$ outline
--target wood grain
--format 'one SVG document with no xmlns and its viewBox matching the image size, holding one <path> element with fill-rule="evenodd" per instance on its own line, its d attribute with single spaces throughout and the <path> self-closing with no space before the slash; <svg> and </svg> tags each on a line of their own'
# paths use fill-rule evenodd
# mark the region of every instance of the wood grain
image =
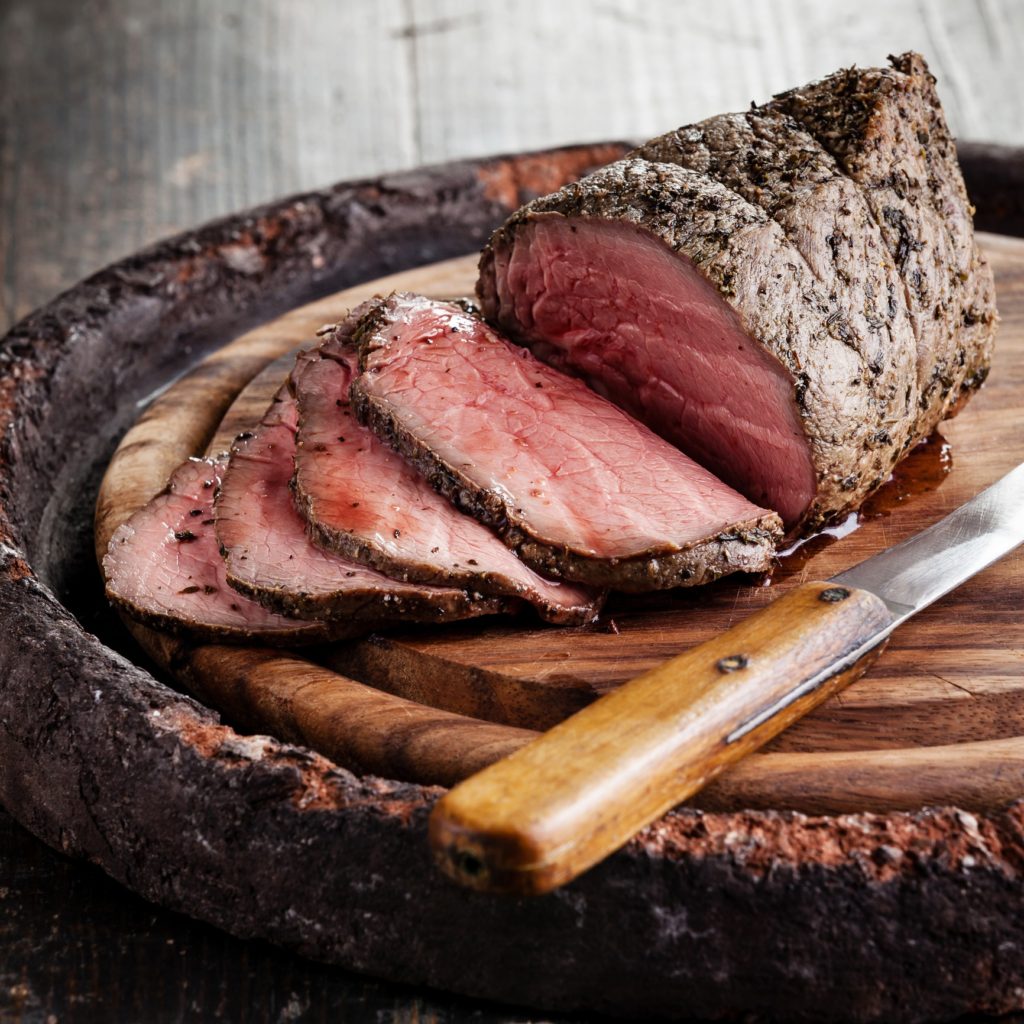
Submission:
<svg viewBox="0 0 1024 1024">
<path fill-rule="evenodd" d="M 305 658 L 262 649 L 210 645 L 197 647 L 149 634 L 136 634 L 150 653 L 172 669 L 189 690 L 246 731 L 271 734 L 280 739 L 311 748 L 359 774 L 399 778 L 406 781 L 449 786 L 522 748 L 536 733 L 485 722 L 406 701 L 324 669 Z"/>
<path fill-rule="evenodd" d="M 841 541 L 826 536 L 812 541 L 783 564 L 770 586 L 725 580 L 696 594 L 677 593 L 622 601 L 596 629 L 550 629 L 523 622 L 381 635 L 321 652 L 319 666 L 301 659 L 284 665 L 273 652 L 178 653 L 179 664 L 189 664 L 187 685 L 252 728 L 243 703 L 263 707 L 263 727 L 307 740 L 349 764 L 425 781 L 452 783 L 481 766 L 481 759 L 460 754 L 472 746 L 469 729 L 452 728 L 458 742 L 446 758 L 441 740 L 427 755 L 420 745 L 419 726 L 438 721 L 434 708 L 512 728 L 503 734 L 479 723 L 490 749 L 509 752 L 598 696 L 694 644 L 708 640 L 812 575 L 824 578 L 936 520 L 1024 457 L 1024 440 L 1005 410 L 1015 408 L 1024 386 L 1024 243 L 985 236 L 996 271 L 1004 320 L 993 378 L 961 418 L 943 426 L 953 443 L 952 466 L 939 441 L 915 454 L 903 479 L 868 509 L 859 528 Z M 864 679 L 781 734 L 770 749 L 718 777 L 695 801 L 709 807 L 769 806 L 834 812 L 920 805 L 934 797 L 941 783 L 966 806 L 996 804 L 1024 780 L 1014 753 L 1021 747 L 1024 629 L 1017 612 L 1024 600 L 1024 559 L 1016 554 L 900 629 L 883 658 Z M 236 391 L 262 366 L 312 339 L 316 329 L 372 294 L 400 286 L 439 296 L 468 292 L 475 274 L 475 255 L 365 284 L 295 310 L 239 338 L 212 357 L 214 369 L 201 368 L 156 400 L 144 419 L 141 439 L 130 432 L 123 442 L 132 463 L 115 458 L 102 491 L 97 542 L 148 493 L 157 493 L 184 449 L 175 436 L 188 421 L 187 444 L 206 445 L 224 411 L 225 375 L 236 365 Z M 284 370 L 276 365 L 241 392 L 217 446 L 269 400 Z M 295 701 L 290 675 L 300 663 L 314 695 L 331 693 L 331 680 L 341 677 L 328 712 L 318 698 Z M 356 744 L 337 725 L 347 706 L 371 733 Z M 951 743 L 957 743 L 959 777 L 945 768 Z M 392 693 L 369 698 L 354 679 Z M 362 762 L 356 752 L 360 742 L 376 759 Z M 234 676 L 224 670 L 234 657 L 242 658 Z M 846 784 L 854 769 L 862 781 L 856 790 Z M 1010 758 L 1001 768 L 992 750 Z M 168 430 L 158 428 L 165 408 Z"/>
<path fill-rule="evenodd" d="M 1001 410 L 1014 404 L 1024 377 L 1021 367 L 1024 319 L 1015 312 L 1021 243 L 985 238 L 995 260 L 1004 318 L 993 378 L 962 418 L 942 425 L 955 447 L 938 437 L 912 454 L 898 470 L 896 479 L 866 505 L 857 529 L 840 543 L 832 536 L 817 537 L 782 561 L 768 588 L 760 578 L 739 587 L 730 580 L 692 593 L 613 598 L 597 628 L 553 631 L 526 621 L 390 633 L 325 651 L 323 662 L 338 671 L 408 699 L 474 717 L 542 731 L 686 647 L 709 640 L 780 591 L 812 577 L 825 578 L 922 528 L 981 489 L 1024 457 L 1024 439 Z M 931 609 L 904 627 L 869 676 L 779 736 L 769 749 L 780 751 L 887 749 L 1012 737 L 1024 733 L 1024 670 L 1012 652 L 1024 650 L 1024 626 L 991 602 L 987 588 L 972 582 L 943 601 L 958 621 L 980 615 L 981 637 L 947 636 L 944 616 Z M 296 344 L 324 319 L 340 317 L 347 307 L 343 296 L 292 312 L 288 318 L 251 335 L 253 339 L 287 333 Z M 438 295 L 469 291 L 475 266 L 471 257 L 441 265 L 416 277 L 417 288 Z M 277 371 L 250 383 L 231 412 L 228 436 L 243 428 L 246 414 L 256 419 L 280 383 Z M 987 573 L 1008 594 L 1020 593 L 1020 555 Z M 995 472 L 978 463 L 971 453 L 983 450 L 998 421 L 998 462 Z M 991 617 L 1007 620 L 997 635 Z"/>
<path fill-rule="evenodd" d="M 893 617 L 881 599 L 868 592 L 814 581 L 798 587 L 725 632 L 634 679 L 558 725 L 527 746 L 455 787 L 435 805 L 430 818 L 430 841 L 437 863 L 450 877 L 476 890 L 539 895 L 565 884 L 622 846 L 644 827 L 703 788 L 705 784 L 858 677 L 874 660 Z"/>
</svg>

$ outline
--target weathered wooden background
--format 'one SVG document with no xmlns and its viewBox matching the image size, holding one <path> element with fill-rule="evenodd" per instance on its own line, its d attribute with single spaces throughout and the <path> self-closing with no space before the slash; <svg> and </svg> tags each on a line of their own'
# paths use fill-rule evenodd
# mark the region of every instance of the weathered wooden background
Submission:
<svg viewBox="0 0 1024 1024">
<path fill-rule="evenodd" d="M 603 138 L 645 136 L 758 99 L 850 63 L 873 64 L 910 47 L 924 52 L 935 71 L 954 130 L 964 138 L 1024 144 L 1024 102 L 1019 78 L 1024 56 L 1024 4 L 1016 0 L 519 0 L 513 4 L 449 0 L 1 0 L 0 13 L 0 328 L 95 268 L 162 235 L 286 192 L 451 158 Z"/>
<path fill-rule="evenodd" d="M 99 266 L 168 233 L 279 194 L 451 158 L 603 138 L 644 136 L 754 100 L 850 63 L 875 64 L 891 52 L 919 48 L 933 65 L 954 131 L 965 138 L 1024 145 L 1024 2 L 1009 0 L 524 0 L 509 5 L 470 0 L 0 0 L 0 330 Z M 243 943 L 148 906 L 89 869 L 46 850 L 0 811 L 0 1019 L 26 1022 L 240 1020 L 511 1021 L 531 1016 L 383 985 L 308 964 L 255 943 Z"/>
</svg>

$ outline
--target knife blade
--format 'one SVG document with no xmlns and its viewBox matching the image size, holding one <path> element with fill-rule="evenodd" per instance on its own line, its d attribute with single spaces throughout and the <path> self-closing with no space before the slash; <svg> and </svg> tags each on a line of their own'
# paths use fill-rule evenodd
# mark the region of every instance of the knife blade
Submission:
<svg viewBox="0 0 1024 1024">
<path fill-rule="evenodd" d="M 1001 479 L 928 528 L 830 578 L 836 585 L 866 590 L 882 600 L 894 617 L 876 635 L 865 640 L 863 651 L 850 652 L 852 661 L 885 639 L 902 623 L 1024 543 L 1024 463 Z M 794 688 L 771 707 L 738 724 L 726 739 L 732 743 L 821 683 L 821 679 L 809 679 Z"/>
<path fill-rule="evenodd" d="M 448 875 L 475 889 L 537 894 L 564 884 L 618 848 L 640 829 L 697 791 L 719 772 L 767 742 L 802 715 L 863 674 L 880 653 L 893 629 L 1024 542 L 1024 463 L 933 526 L 827 580 L 803 584 L 720 635 L 635 678 L 553 728 L 533 742 L 456 786 L 436 804 L 430 819 L 430 840 L 437 862 Z"/>
<path fill-rule="evenodd" d="M 1024 463 L 927 529 L 832 577 L 834 583 L 869 590 L 886 602 L 895 617 L 891 629 L 931 604 L 1024 542 Z"/>
</svg>

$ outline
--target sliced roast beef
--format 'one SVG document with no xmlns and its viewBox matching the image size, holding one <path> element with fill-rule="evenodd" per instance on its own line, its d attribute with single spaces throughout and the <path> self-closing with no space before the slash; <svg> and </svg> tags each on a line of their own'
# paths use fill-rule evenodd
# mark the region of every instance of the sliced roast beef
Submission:
<svg viewBox="0 0 1024 1024">
<path fill-rule="evenodd" d="M 758 504 L 777 510 L 788 526 L 815 525 L 840 513 L 884 478 L 892 461 L 885 450 L 893 426 L 885 400 L 878 399 L 874 374 L 809 267 L 775 220 L 724 185 L 687 168 L 632 158 L 606 167 L 577 183 L 522 207 L 492 238 L 481 259 L 479 293 L 484 313 L 498 326 L 554 364 L 571 370 Z"/>
<path fill-rule="evenodd" d="M 354 409 L 376 434 L 412 461 L 438 491 L 496 530 L 523 559 L 541 571 L 577 581 L 635 591 L 701 583 L 735 570 L 757 571 L 769 566 L 780 525 L 777 515 L 758 508 L 584 384 L 538 361 L 456 305 L 397 293 L 379 302 L 354 331 L 362 371 L 350 387 Z"/>
<path fill-rule="evenodd" d="M 295 453 L 296 405 L 287 388 L 281 389 L 258 428 L 237 438 L 215 503 L 216 531 L 231 586 L 274 610 L 290 615 L 357 623 L 376 623 L 393 619 L 434 622 L 451 621 L 505 610 L 508 603 L 460 588 L 423 585 L 393 580 L 376 571 L 315 547 L 305 534 L 305 524 L 293 505 L 289 487 Z"/>
<path fill-rule="evenodd" d="M 652 161 L 675 164 L 706 174 L 762 209 L 782 227 L 786 236 L 818 281 L 828 308 L 826 322 L 861 358 L 860 382 L 870 402 L 870 435 L 858 437 L 855 421 L 851 420 L 850 443 L 867 442 L 871 454 L 857 472 L 864 486 L 884 479 L 905 449 L 915 426 L 918 397 L 916 342 L 902 280 L 864 195 L 815 139 L 790 118 L 776 111 L 758 111 L 721 115 L 658 137 L 629 155 Z M 846 493 L 848 501 L 858 501 L 865 495 L 863 486 Z"/>
<path fill-rule="evenodd" d="M 142 623 L 211 640 L 254 640 L 266 643 L 294 644 L 322 641 L 347 631 L 278 615 L 229 588 L 214 531 L 213 505 L 216 488 L 220 485 L 227 460 L 192 460 L 179 467 L 166 490 L 115 530 L 102 563 L 108 596 L 117 607 Z"/>
<path fill-rule="evenodd" d="M 347 321 L 315 352 L 299 358 L 290 380 L 300 412 L 293 484 L 297 505 L 307 520 L 312 535 L 320 545 L 399 579 L 459 586 L 495 596 L 519 597 L 531 603 L 546 620 L 563 624 L 588 622 L 597 614 L 597 594 L 570 583 L 546 580 L 529 568 L 487 528 L 466 515 L 432 489 L 414 468 L 380 441 L 355 419 L 349 403 L 349 387 L 356 372 L 355 353 L 344 344 L 352 321 Z"/>
<path fill-rule="evenodd" d="M 795 118 L 833 154 L 842 170 L 860 187 L 902 276 L 918 342 L 920 413 L 915 435 L 925 434 L 987 375 L 996 320 L 993 274 L 974 241 L 971 208 L 933 79 L 921 55 L 910 53 L 891 59 L 892 68 L 846 69 L 816 83 L 777 96 L 769 106 Z"/>
</svg>

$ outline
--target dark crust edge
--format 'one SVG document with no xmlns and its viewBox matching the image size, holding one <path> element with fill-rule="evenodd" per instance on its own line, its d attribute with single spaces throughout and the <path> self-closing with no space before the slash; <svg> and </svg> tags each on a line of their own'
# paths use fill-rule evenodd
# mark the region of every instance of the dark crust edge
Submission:
<svg viewBox="0 0 1024 1024">
<path fill-rule="evenodd" d="M 370 567 L 397 581 L 451 587 L 474 588 L 494 605 L 494 612 L 506 611 L 528 605 L 546 622 L 558 625 L 583 625 L 595 619 L 604 601 L 604 594 L 596 593 L 590 604 L 566 606 L 547 601 L 524 586 L 518 586 L 509 578 L 497 573 L 463 572 L 440 572 L 424 563 L 392 559 L 378 548 L 357 538 L 349 532 L 328 528 L 316 516 L 316 502 L 302 488 L 297 475 L 293 479 L 293 491 L 296 505 L 307 524 L 307 532 L 315 544 L 348 559 Z M 425 619 L 419 621 L 442 621 L 442 619 Z"/>
<path fill-rule="evenodd" d="M 702 585 L 732 572 L 766 572 L 774 563 L 775 543 L 782 535 L 781 521 L 775 512 L 731 526 L 727 531 L 708 537 L 677 551 L 649 551 L 625 558 L 601 559 L 553 544 L 529 532 L 498 494 L 482 489 L 406 431 L 385 402 L 369 396 L 360 386 L 360 378 L 354 380 L 349 394 L 356 417 L 387 445 L 410 461 L 434 489 L 467 514 L 494 529 L 504 541 L 526 563 L 540 573 L 582 584 L 634 592 Z M 375 336 L 389 320 L 389 300 L 383 300 L 367 313 L 352 335 L 361 352 L 376 346 Z"/>
<path fill-rule="evenodd" d="M 294 629 L 266 630 L 197 623 L 191 624 L 171 615 L 158 613 L 145 609 L 117 595 L 107 588 L 105 594 L 115 607 L 143 626 L 166 632 L 176 637 L 193 641 L 238 644 L 261 644 L 288 648 L 293 646 L 315 644 L 355 637 L 375 629 L 375 624 L 371 623 L 362 628 L 352 628 L 346 623 L 306 622 L 296 618 Z M 258 599 L 256 595 L 241 590 L 232 584 L 233 588 L 253 599 Z"/>
<path fill-rule="evenodd" d="M 919 141 L 930 168 L 922 190 L 928 197 L 924 204 L 949 241 L 956 245 L 957 234 L 933 183 L 931 164 L 957 159 L 959 155 L 935 90 L 936 80 L 922 54 L 912 51 L 889 56 L 887 66 L 876 68 L 844 68 L 819 80 L 778 94 L 760 109 L 781 111 L 795 118 L 834 155 L 841 167 L 859 154 L 855 144 L 871 134 L 870 127 L 882 102 L 896 96 L 899 116 L 904 121 L 909 117 L 907 98 L 927 115 L 927 136 Z M 947 356 L 933 351 L 933 370 L 919 397 L 918 439 L 930 433 L 942 420 L 957 414 L 989 373 L 998 316 L 991 270 L 971 233 L 972 273 L 962 280 L 955 276 L 945 301 L 953 305 L 949 312 L 960 322 L 959 346 Z M 966 190 L 958 198 L 966 203 L 968 222 L 973 212 Z M 901 202 L 919 206 L 917 196 L 901 196 Z M 984 299 L 982 309 L 974 304 L 978 298 Z M 966 188 L 966 171 L 959 167 Z M 856 174 L 850 176 L 864 189 Z"/>
<path fill-rule="evenodd" d="M 349 636 L 361 635 L 396 623 L 433 623 L 460 622 L 471 618 L 516 610 L 518 603 L 497 597 L 489 597 L 454 588 L 440 595 L 394 595 L 383 592 L 338 592 L 319 596 L 280 588 L 256 585 L 233 576 L 228 570 L 228 581 L 233 589 L 255 600 L 268 609 L 287 615 L 310 619 L 324 618 L 327 628 L 354 620 Z"/>
<path fill-rule="evenodd" d="M 202 344 L 239 325 L 238 310 L 260 303 L 263 316 L 326 290 L 469 250 L 525 199 L 562 184 L 551 177 L 621 156 L 623 145 L 458 164 L 334 188 L 245 213 L 162 243 L 87 280 L 16 326 L 0 344 L 0 722 L 0 799 L 19 821 L 58 850 L 88 859 L 145 897 L 244 936 L 260 936 L 316 958 L 386 977 L 548 1008 L 585 1008 L 644 1017 L 770 1015 L 795 1020 L 926 1021 L 972 1012 L 1002 1013 L 1024 1006 L 1024 803 L 981 816 L 951 809 L 822 819 L 775 812 L 726 814 L 672 813 L 567 889 L 529 902 L 492 898 L 458 889 L 435 872 L 425 849 L 426 817 L 439 791 L 351 774 L 298 747 L 234 734 L 211 711 L 169 689 L 88 634 L 36 574 L 56 579 L 67 550 L 40 532 L 41 510 L 86 425 L 127 424 L 134 398 L 186 362 L 185 344 Z M 997 209 L 1020 209 L 1024 160 L 1011 154 L 996 176 L 969 160 L 964 146 L 965 168 L 983 228 L 999 227 Z M 220 250 L 239 243 L 254 248 L 263 269 L 252 275 L 232 269 Z"/>
</svg>

